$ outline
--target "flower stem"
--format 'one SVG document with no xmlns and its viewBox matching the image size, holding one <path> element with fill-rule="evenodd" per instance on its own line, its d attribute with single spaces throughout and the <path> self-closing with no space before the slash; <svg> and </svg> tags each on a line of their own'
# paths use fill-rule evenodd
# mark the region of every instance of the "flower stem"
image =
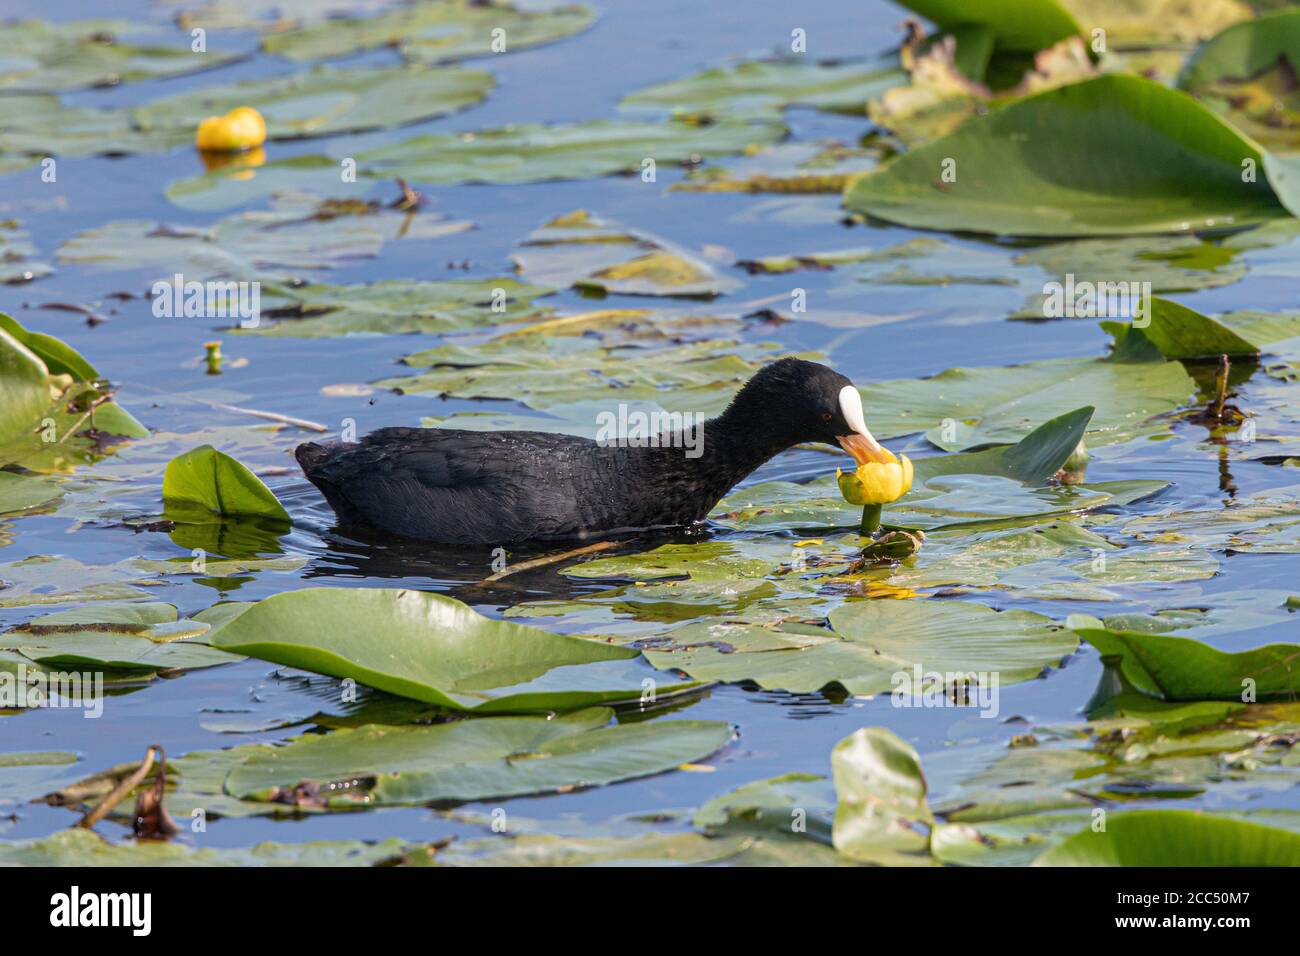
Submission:
<svg viewBox="0 0 1300 956">
<path fill-rule="evenodd" d="M 882 509 L 882 505 L 864 505 L 860 529 L 862 534 L 870 536 L 879 529 Z"/>
</svg>

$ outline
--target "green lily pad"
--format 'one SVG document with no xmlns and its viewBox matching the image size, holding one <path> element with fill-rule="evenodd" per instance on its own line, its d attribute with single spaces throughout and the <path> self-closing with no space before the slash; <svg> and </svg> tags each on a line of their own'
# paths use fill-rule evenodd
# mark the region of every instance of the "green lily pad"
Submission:
<svg viewBox="0 0 1300 956">
<path fill-rule="evenodd" d="M 836 850 L 852 859 L 884 865 L 930 865 L 929 830 L 934 821 L 926 798 L 927 785 L 916 750 L 884 727 L 869 727 L 857 731 L 837 744 L 830 755 L 838 801 L 835 815 L 833 840 Z"/>
<path fill-rule="evenodd" d="M 740 834 L 715 837 L 694 833 L 649 834 L 635 836 L 603 836 L 587 837 L 547 834 L 504 835 L 488 838 L 457 841 L 438 851 L 434 859 L 435 866 L 509 866 L 540 867 L 663 865 L 707 865 L 731 861 L 754 843 Z"/>
<path fill-rule="evenodd" d="M 949 135 L 920 146 L 853 184 L 844 200 L 851 209 L 911 227 L 1028 236 L 1077 236 L 1172 232 L 1245 225 L 1285 216 L 1292 205 L 1300 209 L 1300 197 L 1284 168 L 1266 160 L 1260 150 L 1191 97 L 1140 77 L 1106 75 L 1023 99 L 968 122 Z M 1243 183 L 1242 164 L 1249 159 L 1268 175 Z M 955 161 L 955 180 L 935 188 L 947 160 Z"/>
<path fill-rule="evenodd" d="M 1213 555 L 1149 546 L 1120 547 L 1083 526 L 1079 519 L 1057 518 L 1046 524 L 976 531 L 963 526 L 928 533 L 924 549 L 897 566 L 864 571 L 864 580 L 907 589 L 946 588 L 969 592 L 996 588 L 1014 593 L 1019 599 L 1112 601 L 1143 596 L 1146 589 L 1171 582 L 1209 579 L 1219 572 L 1219 563 Z"/>
<path fill-rule="evenodd" d="M 1300 10 L 1285 9 L 1229 26 L 1200 47 L 1186 65 L 1178 80 L 1179 86 L 1197 97 L 1251 138 L 1271 148 L 1289 152 L 1300 150 L 1300 88 L 1297 84 L 1296 71 L 1300 59 Z"/>
<path fill-rule="evenodd" d="M 1263 490 L 1254 494 L 1232 498 L 1208 508 L 1194 509 L 1185 507 L 1133 518 L 1122 527 L 1124 533 L 1151 543 L 1250 553 L 1300 553 L 1300 515 L 1297 503 L 1300 498 L 1300 485 L 1284 488 Z"/>
<path fill-rule="evenodd" d="M 241 656 L 218 651 L 202 642 L 211 625 L 201 621 L 180 619 L 176 608 L 168 603 L 143 603 L 101 604 L 46 615 L 17 626 L 0 635 L 0 648 L 15 651 L 32 661 L 49 668 L 91 667 L 136 673 L 202 668 L 242 660 Z"/>
<path fill-rule="evenodd" d="M 325 200 L 297 189 L 273 194 L 270 210 L 240 213 L 219 220 L 208 228 L 179 227 L 145 220 L 119 220 L 78 233 L 58 248 L 59 260 L 107 271 L 158 268 L 158 278 L 172 282 L 179 272 L 189 281 L 226 280 L 284 283 L 288 288 L 264 288 L 267 311 L 275 308 L 277 295 L 296 300 L 298 279 L 304 272 L 347 266 L 360 259 L 377 257 L 388 243 L 431 240 L 472 230 L 473 224 L 423 212 L 404 213 L 360 200 Z M 206 304 L 198 312 L 209 315 Z M 233 299 L 235 288 L 225 293 Z"/>
<path fill-rule="evenodd" d="M 693 821 L 696 826 L 720 828 L 733 821 L 740 820 L 789 833 L 796 822 L 801 823 L 812 838 L 830 842 L 836 804 L 834 788 L 826 777 L 807 773 L 791 773 L 744 785 L 705 803 L 694 814 Z"/>
<path fill-rule="evenodd" d="M 278 747 L 261 749 L 229 772 L 224 789 L 242 800 L 284 800 L 289 791 L 311 789 L 314 800 L 331 808 L 422 804 L 437 801 L 468 801 L 604 785 L 627 779 L 661 773 L 711 755 L 731 740 L 732 728 L 724 722 L 660 720 L 608 726 L 611 710 L 597 706 L 556 717 L 499 717 L 442 724 L 395 727 L 374 725 L 300 737 Z M 335 785 L 345 780 L 357 780 L 351 787 Z"/>
<path fill-rule="evenodd" d="M 401 126 L 453 112 L 482 101 L 495 84 L 492 75 L 484 71 L 450 67 L 434 69 L 416 67 L 338 68 L 319 66 L 303 73 L 237 82 L 226 86 L 206 87 L 154 101 L 134 108 L 130 114 L 136 127 L 147 133 L 172 134 L 183 140 L 193 135 L 198 120 L 207 115 L 224 115 L 238 106 L 253 106 L 266 119 L 268 139 L 296 139 Z"/>
<path fill-rule="evenodd" d="M 238 461 L 208 445 L 203 445 L 173 460 L 168 465 L 164 476 L 162 494 L 165 505 L 182 513 L 196 509 L 220 516 L 255 516 L 289 522 L 289 516 L 273 493 L 250 471 Z"/>
<path fill-rule="evenodd" d="M 0 514 L 14 514 L 33 510 L 62 496 L 63 491 L 55 481 L 45 476 L 29 476 L 0 471 Z"/>
<path fill-rule="evenodd" d="M 827 140 L 816 142 L 791 142 L 765 146 L 723 166 L 709 164 L 689 171 L 685 179 L 670 186 L 669 192 L 732 192 L 798 194 L 840 194 L 852 179 L 875 168 L 879 161 L 880 149 L 845 145 L 839 141 Z"/>
<path fill-rule="evenodd" d="M 39 796 L 67 774 L 67 769 L 79 760 L 78 754 L 64 751 L 22 751 L 18 752 L 0 753 L 0 807 L 19 802 L 26 802 Z"/>
<path fill-rule="evenodd" d="M 6 315 L 0 315 L 0 463 L 16 464 L 33 471 L 70 471 L 75 464 L 91 460 L 112 443 L 111 438 L 144 437 L 149 432 L 113 400 L 91 365 L 73 349 L 52 336 L 31 332 Z"/>
<path fill-rule="evenodd" d="M 1101 832 L 1085 829 L 1045 853 L 1034 862 L 1036 866 L 1156 866 L 1162 867 L 1283 866 L 1300 866 L 1300 834 L 1275 827 L 1188 810 L 1159 810 L 1114 814 L 1108 817 L 1105 830 Z"/>
<path fill-rule="evenodd" d="M 729 340 L 698 341 L 673 347 L 612 349 L 586 339 L 557 339 L 550 342 L 549 351 L 539 349 L 528 337 L 495 339 L 475 348 L 447 344 L 405 357 L 402 363 L 423 370 L 414 374 L 382 380 L 374 384 L 410 394 L 429 394 L 468 398 L 498 398 L 519 401 L 536 410 L 593 401 L 655 401 L 670 411 L 720 414 L 737 391 L 764 363 L 777 357 L 766 344 L 744 344 Z"/>
<path fill-rule="evenodd" d="M 256 327 L 234 329 L 235 334 L 310 338 L 362 334 L 439 334 L 544 318 L 551 310 L 534 302 L 537 298 L 553 293 L 551 288 L 502 277 L 498 278 L 431 281 L 411 280 L 391 280 L 354 285 L 305 284 L 278 289 Z"/>
<path fill-rule="evenodd" d="M 829 614 L 831 629 L 782 629 L 713 620 L 669 633 L 673 643 L 647 640 L 637 641 L 652 665 L 684 671 L 695 679 L 753 683 L 762 688 L 809 694 L 838 686 L 856 697 L 889 694 L 896 686 L 899 673 L 911 680 L 914 666 L 927 673 L 995 674 L 1002 685 L 1033 679 L 1076 649 L 1078 640 L 1043 616 L 1023 611 L 996 612 L 980 604 L 916 598 L 904 600 L 869 600 L 837 606 Z"/>
<path fill-rule="evenodd" d="M 7 21 L 0 34 L 0 90 L 20 92 L 35 92 L 65 90 L 95 86 L 114 86 L 120 83 L 173 76 L 212 68 L 237 58 L 237 54 L 212 52 L 194 53 L 185 45 L 140 45 L 119 41 L 121 35 L 147 36 L 124 20 L 89 20 L 55 23 L 37 20 Z"/>
<path fill-rule="evenodd" d="M 31 243 L 29 234 L 17 220 L 0 221 L 0 284 L 11 285 L 25 283 L 49 275 L 54 270 L 47 264 L 35 259 L 35 248 Z M 0 151 L 4 151 L 3 135 L 0 131 Z M 0 119 L 0 127 L 4 121 Z"/>
<path fill-rule="evenodd" d="M 902 4 L 946 30 L 980 26 L 992 32 L 997 46 L 1007 50 L 1031 53 L 1048 47 L 1069 36 L 1081 34 L 1083 30 L 1067 8 L 1053 0 L 989 0 L 975 7 L 960 0 L 902 0 Z"/>
<path fill-rule="evenodd" d="M 1235 357 L 1258 355 L 1259 348 L 1228 327 L 1187 307 L 1159 297 L 1151 297 L 1149 315 L 1143 313 L 1131 323 L 1103 323 L 1116 334 L 1116 353 L 1136 352 L 1148 345 L 1154 346 L 1164 358 L 1191 360 L 1217 358 L 1220 354 Z"/>
<path fill-rule="evenodd" d="M 105 565 L 88 565 L 71 558 L 46 555 L 37 555 L 0 565 L 0 608 L 53 605 L 99 601 L 120 601 L 144 598 L 149 594 L 141 587 L 161 583 L 148 577 L 128 562 Z"/>
<path fill-rule="evenodd" d="M 749 61 L 727 67 L 710 69 L 681 79 L 653 85 L 630 93 L 619 104 L 625 108 L 658 108 L 682 114 L 703 114 L 729 116 L 793 106 L 801 106 L 861 116 L 867 103 L 885 90 L 903 81 L 904 75 L 893 58 L 868 61 L 848 61 L 818 62 L 795 56 L 788 59 Z"/>
<path fill-rule="evenodd" d="M 255 152 L 230 158 L 231 162 L 210 167 L 202 175 L 170 181 L 165 190 L 166 197 L 172 204 L 188 210 L 209 212 L 227 209 L 267 199 L 278 193 L 293 190 L 305 191 L 339 201 L 363 201 L 377 184 L 359 169 L 355 182 L 349 182 L 343 175 L 343 161 L 316 154 L 298 155 L 263 163 L 263 156 Z"/>
<path fill-rule="evenodd" d="M 948 451 L 1019 440 L 1045 415 L 1060 415 L 1085 403 L 1095 408 L 1086 437 L 1089 448 L 1121 442 L 1143 433 L 1149 419 L 1182 406 L 1195 392 L 1194 382 L 1181 364 L 1156 357 L 1152 360 L 1074 359 L 1040 361 L 1005 367 L 952 368 L 928 378 L 877 382 L 861 388 L 868 423 L 876 437 L 887 438 L 922 432 L 931 443 Z"/>
<path fill-rule="evenodd" d="M 91 829 L 70 828 L 44 838 L 0 843 L 0 864 L 26 866 L 149 866 L 217 866 L 240 867 L 269 866 L 371 866 L 401 858 L 415 849 L 410 844 L 395 838 L 375 843 L 358 840 L 322 840 L 288 844 L 265 842 L 249 848 L 196 848 L 178 842 L 146 841 L 110 844 Z"/>
<path fill-rule="evenodd" d="M 933 830 L 931 848 L 936 860 L 945 865 L 968 866 L 1026 866 L 1063 839 L 1089 826 L 1089 813 L 1080 809 L 1049 814 L 1032 814 L 972 823 L 946 823 L 937 825 Z"/>
<path fill-rule="evenodd" d="M 1258 699 L 1286 696 L 1294 697 L 1300 678 L 1293 670 L 1300 655 L 1300 644 L 1274 644 L 1237 653 L 1224 652 L 1191 638 L 1107 628 L 1094 618 L 1076 614 L 1067 621 L 1067 626 L 1098 649 L 1101 654 L 1120 656 L 1124 676 L 1138 690 L 1169 700 L 1242 700 L 1252 688 Z"/>
<path fill-rule="evenodd" d="M 647 122 L 628 120 L 594 120 L 562 126 L 524 124 L 467 133 L 426 135 L 357 153 L 358 170 L 382 178 L 400 176 L 415 182 L 439 185 L 474 183 L 510 184 L 545 181 L 589 179 L 628 171 L 642 172 L 642 162 L 648 158 L 663 166 L 686 160 L 739 153 L 752 146 L 775 142 L 784 135 L 784 127 L 776 121 L 754 122 L 726 119 L 707 123 L 682 120 Z"/>
<path fill-rule="evenodd" d="M 418 136 L 393 144 L 348 154 L 356 163 L 357 182 L 342 181 L 340 160 L 318 155 L 297 156 L 256 166 L 238 165 L 170 183 L 165 192 L 171 202 L 188 209 L 215 210 L 247 203 L 286 188 L 309 189 L 329 196 L 357 198 L 366 193 L 372 180 L 400 177 L 419 184 L 456 185 L 471 183 L 511 184 L 559 180 L 579 180 L 642 170 L 643 161 L 649 158 L 662 165 L 742 152 L 753 145 L 775 142 L 786 133 L 780 122 L 721 121 L 707 124 L 678 120 L 657 123 L 626 120 L 597 120 L 565 125 L 521 124 L 488 130 Z"/>
<path fill-rule="evenodd" d="M 649 672 L 629 662 L 639 656 L 634 650 L 553 634 L 530 627 L 486 619 L 462 603 L 442 595 L 403 590 L 310 588 L 277 595 L 256 604 L 219 629 L 211 638 L 215 647 L 341 678 L 352 678 L 367 686 L 457 710 L 470 710 L 480 713 L 515 713 L 539 710 L 570 710 L 599 703 L 638 700 Z M 683 689 L 681 684 L 660 685 L 657 694 Z"/>
<path fill-rule="evenodd" d="M 719 274 L 711 265 L 691 253 L 660 238 L 591 216 L 583 209 L 550 220 L 526 239 L 513 256 L 518 272 L 535 283 L 556 288 L 571 286 L 588 293 L 709 298 L 737 290 L 741 283 Z"/>
<path fill-rule="evenodd" d="M 29 155 L 32 159 L 49 156 L 72 157 L 99 155 L 117 156 L 136 153 L 164 151 L 192 141 L 193 129 L 184 134 L 146 134 L 134 127 L 128 110 L 77 106 L 64 103 L 57 94 L 0 95 L 0 153 Z"/>
<path fill-rule="evenodd" d="M 1199 0 L 1193 6 L 1179 0 L 1147 0 L 1138 4 L 1131 0 L 1058 0 L 1062 5 L 1073 14 L 1082 26 L 1085 37 L 1098 27 L 1106 30 L 1107 47 L 1119 50 L 1139 50 L 1169 46 L 1187 46 L 1209 37 L 1233 23 L 1254 16 L 1251 6 L 1241 0 Z"/>
<path fill-rule="evenodd" d="M 196 27 L 208 29 L 235 30 L 254 29 L 275 32 L 345 16 L 379 13 L 400 5 L 401 0 L 203 0 L 198 5 L 185 0 L 168 0 L 186 7 L 175 15 L 178 25 L 187 30 Z"/>
<path fill-rule="evenodd" d="M 406 60 L 421 63 L 437 63 L 534 47 L 562 39 L 585 30 L 596 18 L 592 8 L 576 5 L 555 6 L 544 9 L 530 9 L 498 0 L 477 3 L 472 0 L 424 0 L 370 17 L 337 17 L 265 36 L 261 45 L 266 52 L 296 60 L 328 59 L 379 48 L 396 46 Z M 496 28 L 504 31 L 505 51 L 500 51 L 492 45 Z"/>
</svg>

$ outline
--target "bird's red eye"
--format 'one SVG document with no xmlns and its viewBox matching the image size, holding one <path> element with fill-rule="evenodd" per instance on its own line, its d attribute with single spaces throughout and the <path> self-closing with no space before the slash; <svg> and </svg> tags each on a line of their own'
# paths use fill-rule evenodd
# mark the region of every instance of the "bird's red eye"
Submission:
<svg viewBox="0 0 1300 956">
<path fill-rule="evenodd" d="M 834 417 L 832 413 L 828 412 L 823 412 L 821 415 L 823 421 L 829 423 Z"/>
</svg>

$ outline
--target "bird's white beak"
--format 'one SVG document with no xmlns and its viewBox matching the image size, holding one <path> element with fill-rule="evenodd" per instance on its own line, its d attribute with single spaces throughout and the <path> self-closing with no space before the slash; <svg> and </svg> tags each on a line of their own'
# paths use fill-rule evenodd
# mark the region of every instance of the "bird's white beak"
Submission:
<svg viewBox="0 0 1300 956">
<path fill-rule="evenodd" d="M 855 386 L 847 385 L 839 392 L 839 403 L 841 412 L 845 421 L 852 430 L 851 434 L 839 437 L 838 442 L 855 460 L 859 466 L 869 462 L 884 463 L 896 460 L 872 435 L 866 426 L 864 412 L 860 394 Z"/>
</svg>

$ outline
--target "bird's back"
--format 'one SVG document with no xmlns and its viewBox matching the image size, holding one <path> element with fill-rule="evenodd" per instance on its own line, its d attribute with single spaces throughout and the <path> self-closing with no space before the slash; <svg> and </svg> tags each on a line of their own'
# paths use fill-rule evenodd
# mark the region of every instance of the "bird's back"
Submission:
<svg viewBox="0 0 1300 956">
<path fill-rule="evenodd" d="M 427 428 L 383 428 L 355 443 L 326 445 L 305 443 L 294 452 L 306 476 L 321 490 L 343 524 L 374 527 L 402 535 L 450 543 L 499 545 L 527 539 L 572 538 L 606 529 L 629 504 L 618 497 L 634 464 L 625 451 L 573 436 L 521 431 L 488 432 Z"/>
</svg>

